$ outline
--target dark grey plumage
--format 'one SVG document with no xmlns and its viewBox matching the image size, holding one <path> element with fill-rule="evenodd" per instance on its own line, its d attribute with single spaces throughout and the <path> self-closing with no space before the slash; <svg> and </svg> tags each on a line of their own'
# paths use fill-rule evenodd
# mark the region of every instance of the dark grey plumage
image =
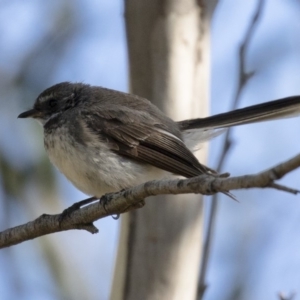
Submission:
<svg viewBox="0 0 300 300">
<path fill-rule="evenodd" d="M 33 117 L 43 124 L 45 147 L 52 162 L 80 189 L 88 194 L 99 197 L 104 193 L 114 191 L 132 186 L 151 179 L 158 179 L 167 175 L 165 171 L 186 177 L 191 177 L 206 173 L 214 173 L 214 171 L 203 165 L 198 161 L 191 151 L 201 137 L 206 134 L 208 138 L 213 136 L 213 130 L 230 126 L 262 121 L 292 115 L 300 112 L 300 97 L 296 96 L 253 106 L 227 113 L 205 118 L 175 122 L 166 116 L 146 99 L 133 95 L 99 87 L 78 83 L 63 82 L 47 89 L 39 95 L 32 110 L 23 113 L 18 117 Z"/>
</svg>

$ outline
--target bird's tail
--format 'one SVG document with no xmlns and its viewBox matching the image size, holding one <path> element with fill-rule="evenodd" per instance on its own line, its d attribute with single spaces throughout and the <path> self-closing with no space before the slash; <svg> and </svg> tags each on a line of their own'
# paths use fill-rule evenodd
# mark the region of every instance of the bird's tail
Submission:
<svg viewBox="0 0 300 300">
<path fill-rule="evenodd" d="M 196 150 L 199 143 L 206 141 L 222 133 L 228 127 L 247 124 L 284 118 L 300 115 L 300 96 L 293 96 L 285 98 L 243 108 L 224 113 L 219 114 L 204 118 L 186 120 L 178 122 L 180 128 L 183 134 L 184 141 L 188 148 L 192 150 Z"/>
<path fill-rule="evenodd" d="M 204 118 L 186 120 L 178 122 L 181 130 L 182 131 L 194 129 L 217 129 L 246 124 L 259 122 L 278 119 L 281 118 L 292 117 L 300 114 L 300 96 L 294 96 L 285 98 L 243 108 L 224 113 L 219 114 Z"/>
</svg>

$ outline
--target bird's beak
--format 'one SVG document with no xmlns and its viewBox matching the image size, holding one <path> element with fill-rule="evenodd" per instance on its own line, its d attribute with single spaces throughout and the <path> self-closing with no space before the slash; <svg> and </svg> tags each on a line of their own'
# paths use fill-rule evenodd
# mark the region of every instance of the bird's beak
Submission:
<svg viewBox="0 0 300 300">
<path fill-rule="evenodd" d="M 38 110 L 34 109 L 30 109 L 30 110 L 24 112 L 19 115 L 18 118 L 27 118 L 31 117 L 32 118 L 36 118 L 40 116 L 40 112 Z"/>
</svg>

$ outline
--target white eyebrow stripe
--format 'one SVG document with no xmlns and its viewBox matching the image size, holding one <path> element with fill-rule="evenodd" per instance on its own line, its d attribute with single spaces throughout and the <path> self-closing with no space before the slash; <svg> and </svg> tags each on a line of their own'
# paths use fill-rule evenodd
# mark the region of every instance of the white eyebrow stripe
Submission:
<svg viewBox="0 0 300 300">
<path fill-rule="evenodd" d="M 52 93 L 47 95 L 46 95 L 38 98 L 38 100 L 37 98 L 38 102 L 43 103 L 50 99 L 54 97 L 54 94 Z"/>
</svg>

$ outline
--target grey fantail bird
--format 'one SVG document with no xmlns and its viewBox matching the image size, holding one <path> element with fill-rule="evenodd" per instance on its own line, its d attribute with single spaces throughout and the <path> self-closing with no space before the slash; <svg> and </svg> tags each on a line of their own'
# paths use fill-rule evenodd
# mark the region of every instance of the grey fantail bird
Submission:
<svg viewBox="0 0 300 300">
<path fill-rule="evenodd" d="M 201 164 L 195 157 L 192 152 L 199 143 L 216 135 L 216 130 L 232 126 L 270 120 L 300 114 L 300 96 L 290 97 L 256 105 L 209 117 L 176 122 L 167 117 L 155 106 L 145 99 L 134 95 L 86 84 L 63 82 L 48 88 L 39 95 L 32 109 L 20 114 L 19 118 L 33 117 L 44 126 L 44 145 L 51 161 L 76 187 L 85 193 L 100 198 L 104 193 L 115 192 L 154 179 L 159 179 L 171 173 L 187 177 L 191 177 L 203 174 L 215 174 L 213 170 Z"/>
</svg>

